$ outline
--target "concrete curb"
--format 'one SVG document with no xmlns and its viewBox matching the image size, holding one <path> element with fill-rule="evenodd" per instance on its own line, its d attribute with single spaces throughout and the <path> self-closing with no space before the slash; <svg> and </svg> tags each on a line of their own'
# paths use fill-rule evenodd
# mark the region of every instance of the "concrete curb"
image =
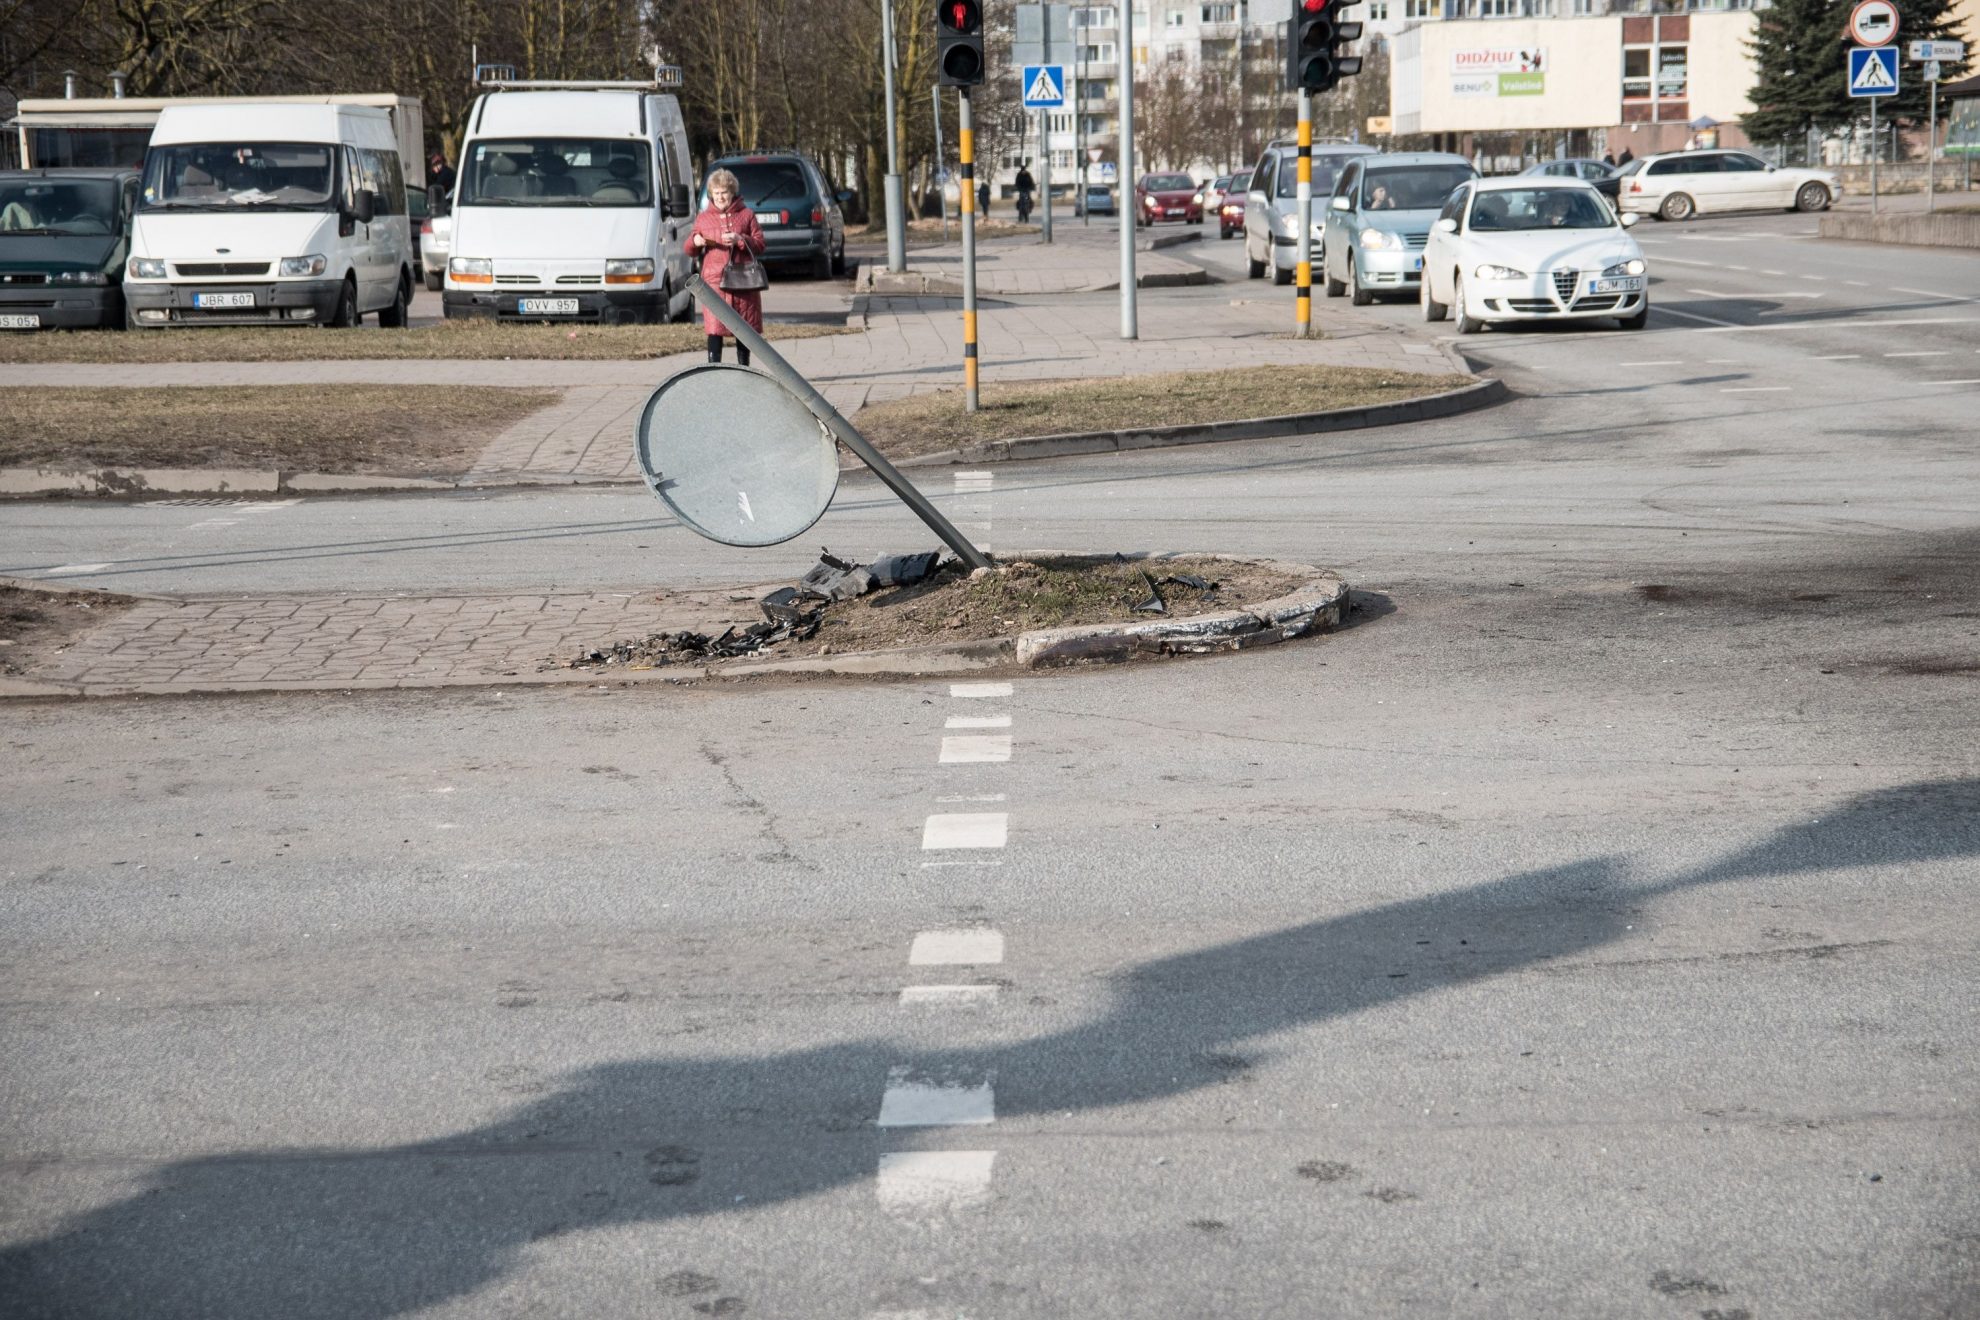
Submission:
<svg viewBox="0 0 1980 1320">
<path fill-rule="evenodd" d="M 1261 565 L 1302 580 L 1299 587 L 1283 596 L 1210 615 L 1039 630 L 1008 637 L 890 650 L 657 669 L 555 670 L 501 676 L 421 679 L 265 680 L 248 683 L 73 684 L 0 676 L 0 701 L 149 696 L 242 695 L 289 692 L 343 692 L 461 688 L 506 688 L 800 677 L 899 678 L 1124 662 L 1139 657 L 1173 657 L 1252 649 L 1338 628 L 1346 616 L 1350 588 L 1338 574 L 1309 565 L 1231 554 L 1196 554 L 1191 557 Z M 1157 565 L 1177 552 L 1132 554 L 1130 558 Z"/>
<path fill-rule="evenodd" d="M 1818 237 L 1825 240 L 1839 240 L 1922 247 L 1980 248 L 1980 214 L 1950 212 L 1871 215 L 1847 212 L 1830 212 L 1817 217 Z"/>
<path fill-rule="evenodd" d="M 1359 429 L 1439 418 L 1467 412 L 1500 401 L 1509 394 L 1503 382 L 1489 377 L 1461 389 L 1388 404 L 1281 416 L 1107 432 L 1079 433 L 990 441 L 949 451 L 895 460 L 899 467 L 941 466 L 1092 454 Z"/>
</svg>

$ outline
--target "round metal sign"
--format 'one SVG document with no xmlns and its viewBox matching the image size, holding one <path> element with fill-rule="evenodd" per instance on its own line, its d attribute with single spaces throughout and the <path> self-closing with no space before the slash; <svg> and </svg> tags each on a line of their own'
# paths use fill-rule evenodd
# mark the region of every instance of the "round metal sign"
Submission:
<svg viewBox="0 0 1980 1320">
<path fill-rule="evenodd" d="M 1891 0 L 1859 0 L 1849 17 L 1849 33 L 1856 44 L 1868 47 L 1880 46 L 1889 43 L 1897 34 L 1899 23 L 1898 11 Z"/>
<path fill-rule="evenodd" d="M 710 364 L 686 370 L 663 383 L 647 401 L 637 428 L 636 455 L 646 483 L 688 529 L 723 544 L 748 547 L 775 545 L 799 536 L 817 522 L 831 502 L 839 480 L 838 454 L 831 434 L 799 399 L 770 377 L 740 366 Z"/>
</svg>

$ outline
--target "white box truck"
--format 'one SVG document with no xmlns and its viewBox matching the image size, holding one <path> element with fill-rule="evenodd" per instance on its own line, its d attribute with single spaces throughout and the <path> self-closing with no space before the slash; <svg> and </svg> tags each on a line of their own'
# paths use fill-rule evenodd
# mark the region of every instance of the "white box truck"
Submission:
<svg viewBox="0 0 1980 1320">
<path fill-rule="evenodd" d="M 412 248 L 401 162 L 390 118 L 382 108 L 323 104 L 268 103 L 243 106 L 196 105 L 168 107 L 156 125 L 147 154 L 123 286 L 128 324 L 135 328 L 233 324 L 320 324 L 347 328 L 375 310 L 381 325 L 404 327 L 412 288 Z"/>
<path fill-rule="evenodd" d="M 473 106 L 459 163 L 451 214 L 450 256 L 442 294 L 446 317 L 622 324 L 685 320 L 695 311 L 685 284 L 693 268 L 685 244 L 694 219 L 686 129 L 676 98 L 657 89 L 680 84 L 676 69 L 654 82 L 519 82 L 492 84 Z"/>
</svg>

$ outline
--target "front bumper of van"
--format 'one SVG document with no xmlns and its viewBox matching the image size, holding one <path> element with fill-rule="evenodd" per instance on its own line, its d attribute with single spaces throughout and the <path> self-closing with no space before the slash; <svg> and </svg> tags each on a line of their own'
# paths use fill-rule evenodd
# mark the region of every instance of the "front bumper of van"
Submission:
<svg viewBox="0 0 1980 1320">
<path fill-rule="evenodd" d="M 668 303 L 666 290 L 657 283 L 651 287 L 620 290 L 579 290 L 566 287 L 491 291 L 446 288 L 443 293 L 443 310 L 447 319 L 493 319 L 501 321 L 556 322 L 607 324 L 653 324 L 667 321 Z M 576 309 L 551 312 L 521 310 L 523 300 L 558 300 Z"/>
<path fill-rule="evenodd" d="M 139 327 L 207 325 L 327 324 L 334 317 L 344 286 L 340 279 L 288 280 L 247 283 L 179 283 L 127 280 L 122 287 L 134 322 Z M 202 307 L 203 295 L 244 295 L 253 297 L 251 306 Z"/>
<path fill-rule="evenodd" d="M 44 284 L 34 285 L 0 285 L 0 330 L 69 329 L 112 327 L 122 325 L 123 305 L 118 285 L 72 286 Z"/>
</svg>

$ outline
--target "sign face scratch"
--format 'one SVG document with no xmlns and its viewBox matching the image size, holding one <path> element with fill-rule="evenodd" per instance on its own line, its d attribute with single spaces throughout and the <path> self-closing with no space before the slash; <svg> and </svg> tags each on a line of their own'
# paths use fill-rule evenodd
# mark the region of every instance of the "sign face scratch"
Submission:
<svg viewBox="0 0 1980 1320">
<path fill-rule="evenodd" d="M 747 493 L 743 491 L 738 491 L 738 502 L 741 514 L 745 520 L 753 523 L 755 519 L 750 504 Z"/>
</svg>

